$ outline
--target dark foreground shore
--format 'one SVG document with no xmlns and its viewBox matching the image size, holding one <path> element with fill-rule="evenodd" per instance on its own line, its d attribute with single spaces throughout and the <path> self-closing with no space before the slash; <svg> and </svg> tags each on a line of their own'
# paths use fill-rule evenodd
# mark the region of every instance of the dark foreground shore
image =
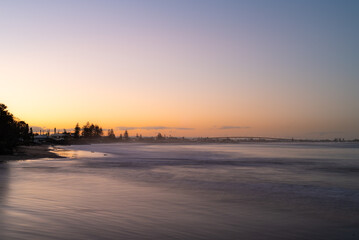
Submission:
<svg viewBox="0 0 359 240">
<path fill-rule="evenodd" d="M 37 159 L 40 158 L 56 158 L 61 157 L 56 154 L 52 152 L 49 145 L 42 145 L 38 146 L 21 146 L 16 149 L 12 155 L 0 155 L 0 162 L 15 160 Z"/>
<path fill-rule="evenodd" d="M 0 239 L 14 239 L 23 240 L 34 239 L 51 240 L 84 239 L 92 240 L 103 239 L 120 239 L 143 240 L 161 239 L 192 240 L 231 240 L 235 239 L 254 240 L 353 240 L 359 237 L 359 148 L 357 144 L 345 143 L 276 143 L 254 144 L 173 144 L 113 143 L 108 144 L 77 145 L 49 148 L 68 158 L 49 160 L 45 158 L 34 161 L 9 161 L 5 164 L 0 164 Z M 49 151 L 40 146 L 40 154 Z"/>
</svg>

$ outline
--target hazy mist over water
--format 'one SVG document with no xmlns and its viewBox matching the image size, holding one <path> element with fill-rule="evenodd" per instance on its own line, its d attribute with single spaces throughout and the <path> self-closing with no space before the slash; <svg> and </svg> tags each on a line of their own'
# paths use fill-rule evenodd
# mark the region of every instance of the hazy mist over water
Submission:
<svg viewBox="0 0 359 240">
<path fill-rule="evenodd" d="M 359 145 L 351 143 L 302 143 L 228 144 L 123 144 L 71 145 L 56 150 L 66 158 L 19 161 L 0 164 L 0 239 L 359 239 Z"/>
</svg>

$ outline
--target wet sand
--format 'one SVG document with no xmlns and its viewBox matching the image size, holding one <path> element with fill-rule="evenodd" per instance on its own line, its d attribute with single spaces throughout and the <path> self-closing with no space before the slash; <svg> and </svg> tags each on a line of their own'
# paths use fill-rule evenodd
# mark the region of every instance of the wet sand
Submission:
<svg viewBox="0 0 359 240">
<path fill-rule="evenodd" d="M 122 144 L 65 145 L 52 150 L 65 158 L 47 158 L 25 161 L 9 161 L 0 165 L 0 239 L 41 239 L 45 240 L 92 239 L 127 239 L 230 240 L 234 239 L 275 240 L 301 240 L 314 239 L 319 240 L 358 239 L 359 233 L 359 158 L 359 145 L 346 143 L 320 144 L 197 144 Z"/>
<path fill-rule="evenodd" d="M 51 152 L 53 148 L 49 145 L 41 145 L 37 146 L 20 146 L 16 149 L 12 155 L 0 155 L 0 162 L 2 162 L 16 160 L 36 159 L 43 158 L 56 158 L 61 157 L 56 154 L 57 153 Z"/>
</svg>

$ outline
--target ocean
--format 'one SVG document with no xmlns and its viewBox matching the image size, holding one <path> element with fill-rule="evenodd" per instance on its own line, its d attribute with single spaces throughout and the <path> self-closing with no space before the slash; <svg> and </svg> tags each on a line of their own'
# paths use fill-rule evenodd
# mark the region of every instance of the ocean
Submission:
<svg viewBox="0 0 359 240">
<path fill-rule="evenodd" d="M 238 239 L 359 239 L 359 143 L 254 143 L 232 144 L 165 144 L 117 143 L 88 145 L 56 146 L 53 151 L 67 158 L 41 159 L 0 163 L 0 239 L 203 239 L 207 240 Z"/>
</svg>

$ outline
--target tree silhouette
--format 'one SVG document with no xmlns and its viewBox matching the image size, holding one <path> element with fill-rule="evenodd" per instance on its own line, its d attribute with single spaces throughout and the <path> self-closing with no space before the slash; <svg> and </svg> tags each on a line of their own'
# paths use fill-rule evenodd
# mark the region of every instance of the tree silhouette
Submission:
<svg viewBox="0 0 359 240">
<path fill-rule="evenodd" d="M 164 138 L 161 133 L 158 133 L 157 138 L 157 140 L 162 140 Z"/>
<path fill-rule="evenodd" d="M 89 131 L 89 137 L 94 137 L 95 133 L 94 135 L 95 129 L 95 125 L 93 124 L 91 124 L 88 131 Z"/>
<path fill-rule="evenodd" d="M 30 141 L 33 142 L 34 140 L 34 135 L 33 130 L 31 127 L 29 132 L 30 136 Z"/>
<path fill-rule="evenodd" d="M 74 138 L 79 138 L 80 136 L 80 132 L 81 128 L 79 127 L 79 123 L 77 123 L 74 130 L 75 130 L 74 134 Z"/>
<path fill-rule="evenodd" d="M 7 111 L 7 106 L 0 103 L 0 153 L 11 153 L 13 150 L 13 148 L 20 144 L 28 144 L 31 140 L 33 134 L 30 134 L 28 125 L 23 121 L 18 121 L 11 113 Z"/>
<path fill-rule="evenodd" d="M 111 139 L 115 139 L 116 137 L 114 133 L 114 130 L 113 129 L 109 129 L 108 132 L 108 137 Z"/>
<path fill-rule="evenodd" d="M 93 131 L 93 136 L 96 137 L 101 137 L 103 135 L 103 131 L 102 128 L 97 125 L 95 125 Z"/>
<path fill-rule="evenodd" d="M 129 140 L 129 135 L 127 130 L 125 130 L 124 136 L 124 140 Z"/>
<path fill-rule="evenodd" d="M 28 144 L 30 141 L 29 127 L 28 124 L 23 121 L 19 121 L 18 123 L 17 121 L 18 136 L 18 140 L 26 144 Z"/>
<path fill-rule="evenodd" d="M 91 124 L 88 121 L 87 124 L 83 126 L 82 131 L 82 136 L 85 138 L 97 138 L 102 136 L 103 135 L 103 131 L 102 128 L 97 125 Z"/>
<path fill-rule="evenodd" d="M 90 138 L 92 135 L 91 130 L 91 126 L 89 122 L 87 122 L 86 125 L 84 125 L 82 129 L 82 133 L 81 133 L 84 138 Z"/>
</svg>

